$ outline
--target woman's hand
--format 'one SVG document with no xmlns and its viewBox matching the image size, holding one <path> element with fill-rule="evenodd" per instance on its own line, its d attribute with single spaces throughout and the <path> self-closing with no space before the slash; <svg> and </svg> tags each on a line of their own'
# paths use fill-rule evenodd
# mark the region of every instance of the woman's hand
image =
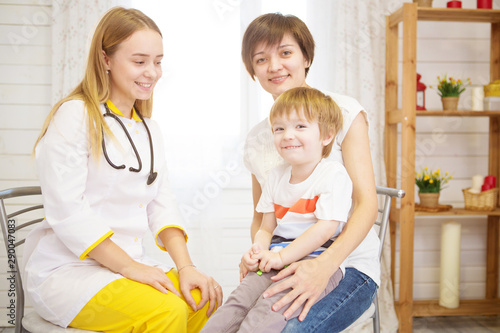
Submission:
<svg viewBox="0 0 500 333">
<path fill-rule="evenodd" d="M 89 252 L 89 256 L 98 262 L 103 266 L 108 268 L 112 271 L 120 274 L 129 279 L 145 284 L 149 285 L 163 293 L 167 293 L 167 289 L 178 296 L 180 295 L 169 278 L 166 275 L 164 271 L 159 268 L 154 267 L 140 263 L 134 260 L 122 249 L 111 240 L 112 239 L 107 238 L 100 243 L 93 249 Z"/>
<path fill-rule="evenodd" d="M 169 227 L 160 232 L 159 236 L 169 254 L 179 269 L 179 279 L 180 289 L 186 301 L 195 312 L 204 307 L 208 301 L 209 305 L 206 316 L 210 316 L 216 305 L 220 306 L 222 303 L 222 291 L 218 283 L 211 277 L 207 276 L 196 269 L 192 263 L 189 255 L 183 230 L 175 227 Z M 196 288 L 200 289 L 201 295 L 201 299 L 198 305 L 195 303 L 190 291 Z"/>
<path fill-rule="evenodd" d="M 173 284 L 162 269 L 150 266 L 140 263 L 134 261 L 132 264 L 122 269 L 121 274 L 128 279 L 136 281 L 145 284 L 149 285 L 163 293 L 167 294 L 167 290 L 171 292 L 180 297 L 181 296 L 175 288 Z"/>
<path fill-rule="evenodd" d="M 288 319 L 303 303 L 304 307 L 298 318 L 301 322 L 305 319 L 310 309 L 315 303 L 321 294 L 325 289 L 331 276 L 338 268 L 328 264 L 319 258 L 304 260 L 293 263 L 271 278 L 274 281 L 280 281 L 286 277 L 290 278 L 275 284 L 263 293 L 264 298 L 270 297 L 280 292 L 289 289 L 293 289 L 284 296 L 272 306 L 272 311 L 277 311 L 289 303 L 293 302 L 288 309 L 284 312 L 284 316 Z"/>
<path fill-rule="evenodd" d="M 184 268 L 179 272 L 180 288 L 183 295 L 186 301 L 194 311 L 196 311 L 204 307 L 207 302 L 209 302 L 209 306 L 207 312 L 207 316 L 210 316 L 214 310 L 216 306 L 221 307 L 223 298 L 222 289 L 218 283 L 213 278 L 206 275 L 197 270 L 194 266 L 189 266 Z M 191 294 L 191 290 L 196 288 L 198 288 L 201 292 L 202 297 L 198 305 Z"/>
</svg>

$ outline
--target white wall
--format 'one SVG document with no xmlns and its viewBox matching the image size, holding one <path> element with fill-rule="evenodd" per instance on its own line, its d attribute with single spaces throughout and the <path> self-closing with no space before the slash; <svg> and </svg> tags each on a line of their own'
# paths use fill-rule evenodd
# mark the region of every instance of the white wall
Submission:
<svg viewBox="0 0 500 333">
<path fill-rule="evenodd" d="M 0 0 L 0 189 L 17 186 L 36 185 L 37 181 L 30 154 L 34 142 L 44 119 L 50 108 L 51 56 L 51 29 L 47 18 L 51 10 L 51 0 Z M 250 223 L 252 204 L 248 184 L 227 186 L 220 195 L 221 201 L 205 213 L 211 215 L 210 223 L 204 225 L 193 220 L 189 245 L 193 258 L 200 268 L 217 278 L 227 295 L 238 283 L 237 265 L 241 254 L 250 244 L 248 227 Z M 464 204 L 461 189 L 469 186 L 469 178 L 476 173 L 487 174 L 487 119 L 433 118 L 417 119 L 417 144 L 420 149 L 422 158 L 417 165 L 436 167 L 452 172 L 454 179 L 442 194 L 441 202 L 459 206 Z M 417 70 L 426 84 L 435 84 L 437 75 L 447 73 L 471 78 L 474 83 L 484 84 L 488 82 L 489 32 L 487 25 L 420 22 L 418 29 L 418 61 Z M 417 218 L 415 234 L 415 277 L 414 294 L 416 299 L 438 298 L 440 245 L 440 223 L 449 219 L 427 218 Z M 462 298 L 479 298 L 484 295 L 485 237 L 485 218 L 462 219 Z M 5 307 L 8 303 L 7 293 L 5 252 L 2 246 L 0 253 L 0 326 L 6 324 Z M 205 249 L 197 246 L 197 240 L 208 234 L 213 237 L 214 243 L 209 245 L 223 252 L 219 258 L 208 258 Z M 437 94 L 433 90 L 427 89 L 427 105 L 429 109 L 441 109 Z M 452 128 L 443 142 L 433 141 L 431 132 L 437 128 Z M 210 224 L 224 224 L 223 234 L 211 234 Z M 466 0 L 462 2 L 466 8 L 475 8 L 475 0 Z M 446 0 L 434 1 L 434 7 L 445 7 Z M 461 98 L 461 107 L 467 108 L 468 98 Z M 148 249 L 156 256 L 156 249 Z"/>
<path fill-rule="evenodd" d="M 0 189 L 21 186 L 38 185 L 31 157 L 31 151 L 44 119 L 50 108 L 51 78 L 51 30 L 50 26 L 51 8 L 51 0 L 1 0 L 0 5 L 0 160 Z M 0 249 L 0 326 L 7 325 L 7 307 L 9 300 L 7 293 L 7 264 L 3 243 Z"/>
</svg>

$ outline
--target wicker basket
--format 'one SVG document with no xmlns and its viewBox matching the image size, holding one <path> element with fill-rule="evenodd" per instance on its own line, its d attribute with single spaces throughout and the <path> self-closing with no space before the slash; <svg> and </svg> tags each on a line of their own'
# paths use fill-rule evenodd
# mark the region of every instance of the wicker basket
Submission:
<svg viewBox="0 0 500 333">
<path fill-rule="evenodd" d="M 495 209 L 497 205 L 498 199 L 498 188 L 492 189 L 478 193 L 471 193 L 468 188 L 462 190 L 464 195 L 465 209 L 471 210 L 482 211 L 491 211 Z"/>
</svg>

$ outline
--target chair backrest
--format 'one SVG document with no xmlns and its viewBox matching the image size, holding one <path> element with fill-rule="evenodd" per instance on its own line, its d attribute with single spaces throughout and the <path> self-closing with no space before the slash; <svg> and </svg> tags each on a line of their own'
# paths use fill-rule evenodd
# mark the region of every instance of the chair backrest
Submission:
<svg viewBox="0 0 500 333">
<path fill-rule="evenodd" d="M 379 214 L 378 218 L 375 223 L 377 225 L 380 227 L 379 230 L 378 235 L 380 239 L 380 246 L 378 255 L 380 260 L 381 259 L 384 241 L 388 224 L 390 211 L 391 207 L 392 198 L 403 198 L 405 195 L 405 191 L 399 189 L 377 186 L 376 189 L 377 195 L 382 199 L 381 206 L 379 205 Z"/>
<path fill-rule="evenodd" d="M 5 203 L 7 199 L 37 195 L 41 195 L 41 191 L 40 187 L 19 187 L 0 191 L 0 222 L 6 250 L 8 262 L 9 274 L 15 277 L 15 313 L 13 308 L 9 308 L 8 317 L 9 323 L 15 323 L 15 333 L 22 333 L 22 326 L 21 322 L 24 315 L 24 295 L 17 255 L 17 247 L 25 242 L 25 237 L 18 231 L 34 224 L 43 221 L 43 204 L 25 204 L 26 200 L 9 200 L 9 212 L 7 212 Z M 9 305 L 13 304 L 11 299 Z M 32 218 L 34 214 L 36 218 Z"/>
</svg>

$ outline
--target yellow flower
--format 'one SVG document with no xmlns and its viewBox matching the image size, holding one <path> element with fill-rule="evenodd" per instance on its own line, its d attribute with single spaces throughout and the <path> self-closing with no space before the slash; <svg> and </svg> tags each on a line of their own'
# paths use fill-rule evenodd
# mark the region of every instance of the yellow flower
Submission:
<svg viewBox="0 0 500 333">
<path fill-rule="evenodd" d="M 429 179 L 431 180 L 428 182 L 432 184 L 434 182 L 433 179 Z"/>
</svg>

